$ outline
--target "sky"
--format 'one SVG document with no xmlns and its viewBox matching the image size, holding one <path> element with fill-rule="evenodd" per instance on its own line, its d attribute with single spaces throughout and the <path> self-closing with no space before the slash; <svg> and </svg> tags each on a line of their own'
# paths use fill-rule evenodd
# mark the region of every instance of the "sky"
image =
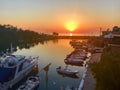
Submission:
<svg viewBox="0 0 120 90">
<path fill-rule="evenodd" d="M 19 27 L 19 28 L 28 29 L 34 30 L 38 32 L 49 33 L 54 32 L 63 33 L 67 33 L 71 32 L 76 33 L 81 33 L 86 34 L 91 33 L 89 34 L 95 33 L 99 33 L 99 30 L 101 26 L 102 30 L 106 30 L 108 28 L 112 29 L 112 27 L 116 25 L 119 26 L 120 26 L 120 0 L 0 0 L 0 24 L 11 24 L 11 25 Z"/>
</svg>

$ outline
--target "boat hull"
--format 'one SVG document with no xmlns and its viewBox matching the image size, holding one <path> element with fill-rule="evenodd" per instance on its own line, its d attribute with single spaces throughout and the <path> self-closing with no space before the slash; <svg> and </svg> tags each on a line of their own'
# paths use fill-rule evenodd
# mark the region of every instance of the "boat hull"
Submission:
<svg viewBox="0 0 120 90">
<path fill-rule="evenodd" d="M 82 61 L 72 61 L 64 60 L 64 62 L 68 65 L 72 65 L 79 66 L 83 66 L 84 62 Z"/>
<path fill-rule="evenodd" d="M 75 75 L 79 72 L 69 72 L 62 70 L 61 71 L 58 67 L 56 70 L 59 74 L 68 75 Z"/>
<path fill-rule="evenodd" d="M 20 81 L 25 77 L 33 70 L 34 66 L 38 65 L 37 64 L 37 61 L 36 61 L 32 63 L 27 67 L 27 68 L 23 70 L 12 80 L 10 80 L 10 81 L 5 83 L 5 84 L 8 88 L 12 88 L 14 85 Z"/>
</svg>

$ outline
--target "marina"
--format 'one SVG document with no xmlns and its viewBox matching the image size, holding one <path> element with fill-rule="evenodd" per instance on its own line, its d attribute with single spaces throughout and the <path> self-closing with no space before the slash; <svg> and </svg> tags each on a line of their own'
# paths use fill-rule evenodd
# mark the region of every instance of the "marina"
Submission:
<svg viewBox="0 0 120 90">
<path fill-rule="evenodd" d="M 29 61 L 32 60 L 32 58 L 31 56 L 38 56 L 38 57 L 33 58 L 33 62 L 35 58 L 37 59 L 39 57 L 39 59 L 37 61 L 36 65 L 38 65 L 38 72 L 37 76 L 41 77 L 40 78 L 43 82 L 39 84 L 38 90 L 43 89 L 50 90 L 56 88 L 56 90 L 60 90 L 58 89 L 63 88 L 67 90 L 72 90 L 71 87 L 74 88 L 79 89 L 77 88 L 82 88 L 83 85 L 81 83 L 79 87 L 79 83 L 81 82 L 85 82 L 83 80 L 85 77 L 85 70 L 87 65 L 86 64 L 89 60 L 91 56 L 91 54 L 84 49 L 80 47 L 81 46 L 83 45 L 79 41 L 80 46 L 79 45 L 73 47 L 74 44 L 71 45 L 69 40 L 62 39 L 57 42 L 58 43 L 52 43 L 54 42 L 50 41 L 43 45 L 43 47 L 40 43 L 39 45 L 32 48 L 29 48 L 33 50 L 32 51 L 30 50 L 28 51 L 27 49 L 19 50 L 18 48 L 18 51 L 13 53 L 13 55 L 17 55 L 22 53 L 23 54 L 27 57 L 30 56 L 27 60 Z M 52 53 L 50 57 L 48 53 L 48 57 L 49 58 L 53 57 L 50 61 L 48 60 L 45 63 L 45 59 L 47 59 L 47 58 L 44 58 L 40 54 L 40 53 L 42 54 L 43 53 L 39 51 L 37 53 L 33 53 L 35 48 L 37 47 L 40 46 L 39 48 L 42 49 L 46 46 L 45 49 L 49 47 L 51 48 L 51 52 L 52 52 L 52 48 L 53 46 L 58 49 L 55 49 L 57 54 L 56 53 L 57 56 L 55 57 L 54 58 L 53 55 Z M 12 80 L 12 82 L 5 84 L 3 84 L 7 86 L 8 89 L 9 88 L 10 88 L 18 82 L 22 80 L 22 78 L 23 78 L 29 74 L 28 71 L 29 73 L 32 69 L 26 69 L 23 73 L 25 74 L 17 75 L 15 80 Z M 60 46 L 61 48 L 62 45 L 64 46 L 67 45 L 67 47 L 63 47 L 62 49 L 65 49 L 69 51 L 63 53 L 62 55 L 57 53 L 61 53 L 61 52 L 56 50 L 59 50 L 60 50 L 58 46 Z M 18 90 L 22 90 L 20 88 L 28 88 L 29 84 L 29 82 L 26 87 L 25 86 L 25 84 L 21 85 L 19 85 L 19 88 Z M 58 57 L 61 58 L 60 61 L 54 62 L 56 61 L 52 61 L 53 60 Z M 59 82 L 57 81 L 61 79 L 63 81 L 61 82 Z M 65 84 L 63 85 L 59 84 L 61 83 L 63 82 L 67 82 L 62 84 Z M 64 45 L 63 44 L 63 40 L 65 42 Z M 77 83 L 73 83 L 74 80 Z M 27 52 L 31 52 L 30 54 Z M 41 51 L 45 52 L 43 50 Z M 46 56 L 47 55 L 43 56 L 46 57 Z M 58 56 L 59 54 L 61 56 Z M 55 76 L 54 77 L 54 78 L 51 77 Z M 52 86 L 52 87 L 49 86 L 53 85 Z M 58 44 L 57 46 L 55 45 Z M 48 64 L 49 61 L 50 63 Z M 6 85 L 10 85 L 8 86 Z M 26 90 L 28 89 L 24 89 Z M 32 90 L 31 88 L 30 90 Z M 58 62 L 60 63 L 57 63 Z M 46 65 L 48 66 L 45 66 Z M 70 82 L 71 81 L 73 82 Z"/>
<path fill-rule="evenodd" d="M 25 49 L 19 50 L 19 49 L 15 52 L 12 54 L 17 55 L 21 55 L 21 54 L 26 56 L 27 57 L 31 56 L 36 57 L 34 56 L 39 56 L 38 65 L 38 72 L 37 76 L 41 77 L 40 78 L 40 81 L 43 81 L 39 84 L 39 88 L 38 86 L 37 90 L 62 90 L 62 88 L 67 90 L 67 89 L 69 90 L 70 88 L 74 88 L 78 89 L 80 81 L 81 81 L 82 75 L 84 68 L 83 66 L 76 66 L 78 65 L 74 66 L 68 65 L 68 68 L 73 70 L 77 70 L 79 72 L 75 74 L 77 75 L 67 75 L 59 74 L 56 70 L 56 68 L 60 66 L 62 67 L 66 67 L 66 65 L 64 61 L 64 60 L 68 54 L 72 52 L 73 50 L 74 52 L 74 48 L 69 44 L 70 40 L 66 39 L 61 39 L 57 41 L 58 42 L 52 41 L 53 40 L 47 42 L 43 44 L 39 44 L 35 46 L 30 48 L 31 49 Z M 45 66 L 49 64 L 47 63 L 51 63 L 49 68 L 47 69 L 49 70 L 46 70 Z M 22 84 L 23 83 L 19 84 L 17 88 Z M 16 88 L 14 88 L 11 90 L 16 90 Z M 56 53 L 54 56 L 53 51 L 54 49 L 54 53 Z M 24 81 L 23 82 L 24 84 Z"/>
<path fill-rule="evenodd" d="M 0 90 L 120 90 L 120 28 L 120 11 L 120 0 L 0 0 L 0 62 Z"/>
<path fill-rule="evenodd" d="M 28 59 L 23 56 L 17 56 L 9 55 L 11 56 L 6 56 L 5 59 L 3 57 L 3 62 L 1 59 L 1 64 L 0 71 L 1 75 L 0 73 L 0 82 L 1 82 L 4 87 L 5 85 L 5 90 L 6 90 L 13 87 L 13 86 L 21 80 L 31 72 L 35 65 L 36 67 L 37 63 L 37 58 L 31 59 L 33 58 L 29 59 Z"/>
</svg>

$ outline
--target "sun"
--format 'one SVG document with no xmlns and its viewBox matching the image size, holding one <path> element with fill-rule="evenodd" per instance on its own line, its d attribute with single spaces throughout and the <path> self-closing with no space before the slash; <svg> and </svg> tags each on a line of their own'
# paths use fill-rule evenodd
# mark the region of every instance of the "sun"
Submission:
<svg viewBox="0 0 120 90">
<path fill-rule="evenodd" d="M 67 21 L 65 24 L 65 28 L 71 32 L 72 32 L 77 29 L 78 25 L 79 24 L 75 21 L 71 20 L 72 21 Z"/>
</svg>

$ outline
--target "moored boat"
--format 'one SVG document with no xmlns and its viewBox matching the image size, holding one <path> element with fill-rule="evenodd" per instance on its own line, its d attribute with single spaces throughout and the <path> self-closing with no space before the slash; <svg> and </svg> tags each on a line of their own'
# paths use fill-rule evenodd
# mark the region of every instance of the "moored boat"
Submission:
<svg viewBox="0 0 120 90">
<path fill-rule="evenodd" d="M 60 65 L 57 69 L 56 67 L 56 71 L 59 73 L 67 75 L 75 75 L 79 72 L 76 70 L 66 68 L 62 68 Z"/>
<path fill-rule="evenodd" d="M 30 56 L 29 58 L 24 57 L 26 56 L 20 55 L 11 55 L 9 56 L 8 56 L 1 58 L 0 69 L 0 83 L 4 85 L 9 88 L 10 88 L 21 80 L 31 72 L 33 68 L 37 65 L 38 59 L 38 57 L 34 57 L 34 58 Z"/>
<path fill-rule="evenodd" d="M 63 61 L 67 64 L 73 65 L 82 66 L 84 63 L 85 62 L 81 59 L 73 59 L 75 60 L 71 59 L 66 59 Z"/>
<path fill-rule="evenodd" d="M 21 85 L 17 90 L 35 90 L 37 87 L 38 85 L 39 87 L 40 81 L 39 77 L 35 76 L 30 76 L 32 77 L 28 77 L 27 82 L 26 80 L 25 84 Z"/>
</svg>

